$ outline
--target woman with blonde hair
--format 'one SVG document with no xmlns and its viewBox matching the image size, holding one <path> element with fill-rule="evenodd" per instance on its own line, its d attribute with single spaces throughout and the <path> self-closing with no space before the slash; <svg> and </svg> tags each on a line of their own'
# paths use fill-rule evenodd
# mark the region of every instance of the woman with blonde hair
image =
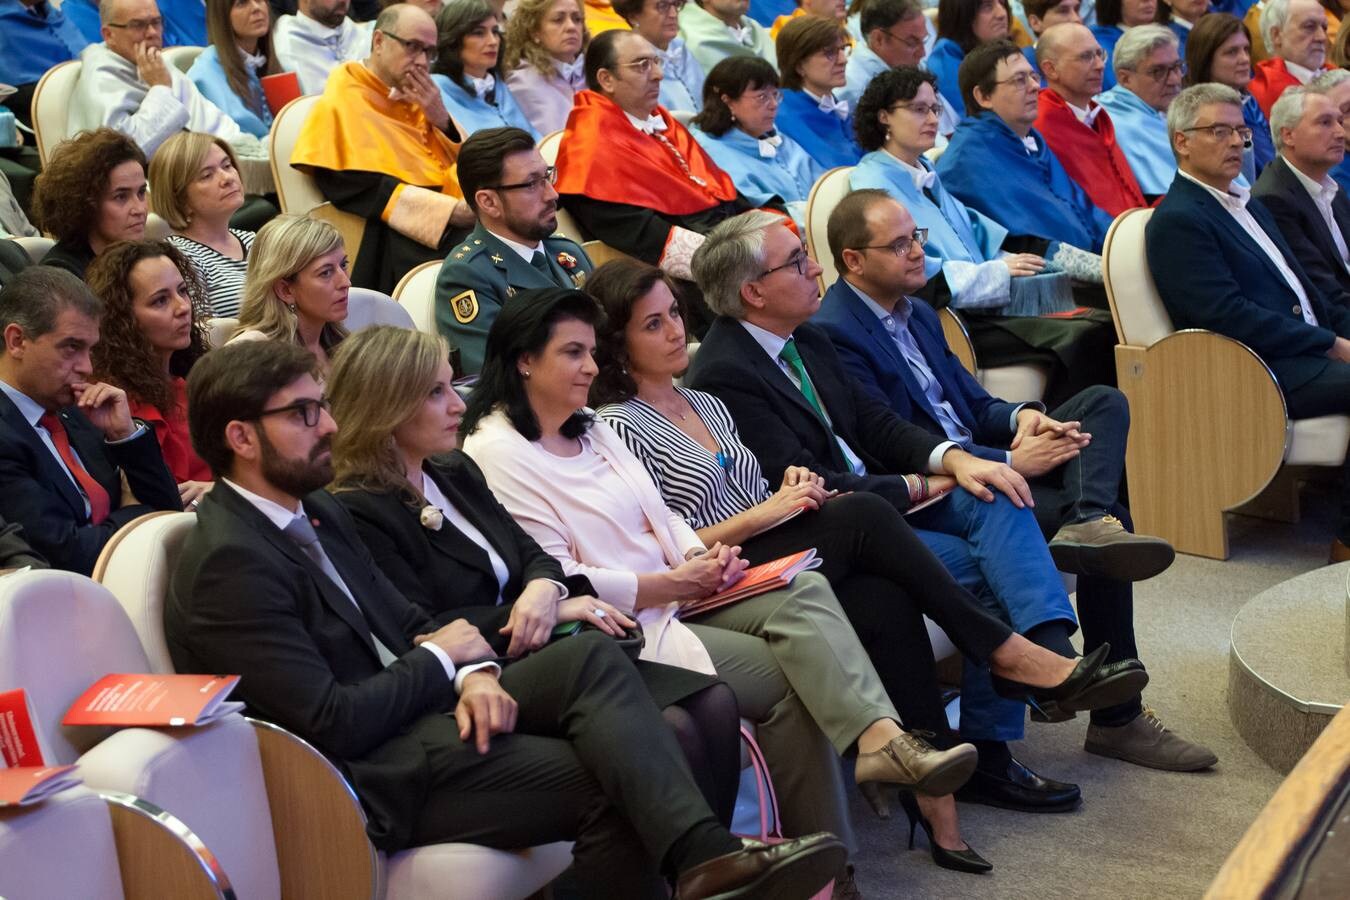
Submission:
<svg viewBox="0 0 1350 900">
<path fill-rule="evenodd" d="M 282 215 L 260 229 L 252 249 L 238 329 L 232 340 L 290 340 L 313 352 L 319 363 L 319 376 L 327 376 L 333 350 L 348 335 L 342 324 L 347 315 L 349 288 L 348 259 L 342 237 L 331 224 L 304 216 Z"/>
<path fill-rule="evenodd" d="M 544 136 L 565 126 L 575 93 L 585 89 L 584 52 L 591 39 L 579 0 L 521 0 L 508 22 L 506 34 L 504 68 L 507 72 L 506 82 L 517 104 L 535 130 Z"/>
<path fill-rule="evenodd" d="M 206 133 L 179 132 L 164 142 L 154 156 L 149 171 L 151 209 L 168 223 L 174 233 L 167 239 L 189 259 L 205 285 L 207 301 L 213 315 L 223 317 L 238 316 L 248 266 L 247 257 L 255 236 L 251 231 L 230 228 L 230 219 L 244 204 L 243 186 L 235 155 L 227 142 Z"/>
</svg>

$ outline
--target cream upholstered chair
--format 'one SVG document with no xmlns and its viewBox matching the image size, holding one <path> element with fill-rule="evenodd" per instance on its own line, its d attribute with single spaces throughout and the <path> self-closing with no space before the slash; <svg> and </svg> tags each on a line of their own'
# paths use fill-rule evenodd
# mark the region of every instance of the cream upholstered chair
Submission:
<svg viewBox="0 0 1350 900">
<path fill-rule="evenodd" d="M 348 303 L 348 315 L 343 324 L 350 333 L 370 325 L 391 325 L 411 329 L 416 327 L 414 321 L 407 310 L 389 296 L 371 289 L 352 287 L 349 292 Z"/>
<path fill-rule="evenodd" d="M 296 735 L 269 723 L 253 722 L 276 845 L 275 853 L 284 897 L 370 897 L 523 898 L 541 889 L 571 864 L 571 843 L 561 842 L 510 852 L 468 844 L 439 844 L 388 855 L 378 852 L 367 839 L 365 812 L 344 777 L 321 753 Z M 151 513 L 122 527 L 97 560 L 94 576 L 115 595 L 140 638 L 154 672 L 173 672 L 163 631 L 164 600 L 176 554 L 197 521 L 194 513 Z"/>
<path fill-rule="evenodd" d="M 54 66 L 43 75 L 35 88 L 31 103 L 31 114 L 40 162 L 45 166 L 54 147 L 68 136 L 67 120 L 69 104 L 80 75 L 82 64 L 79 60 L 71 60 Z"/>
<path fill-rule="evenodd" d="M 210 346 L 215 349 L 223 346 L 234 334 L 238 328 L 239 324 L 238 318 L 232 317 L 212 317 L 206 322 L 210 338 Z"/>
<path fill-rule="evenodd" d="M 580 244 L 584 244 L 585 240 L 582 230 L 570 213 L 560 207 L 557 211 L 557 228 L 555 233 L 568 238 Z M 556 162 L 564 132 L 559 130 L 545 136 L 538 142 L 538 150 L 547 165 L 554 166 Z"/>
<path fill-rule="evenodd" d="M 187 73 L 198 57 L 203 51 L 204 47 L 194 46 L 175 46 L 163 49 L 163 56 L 166 61 L 183 73 Z"/>
<path fill-rule="evenodd" d="M 1164 537 L 1182 552 L 1222 559 L 1229 555 L 1223 514 L 1260 495 L 1284 465 L 1339 466 L 1345 461 L 1350 434 L 1350 416 L 1333 416 L 1290 421 L 1281 388 L 1266 364 L 1245 343 L 1199 328 L 1176 331 L 1155 287 L 1147 262 L 1144 233 L 1153 210 L 1137 209 L 1120 214 L 1108 233 L 1103 251 L 1106 288 L 1119 340 L 1116 350 L 1117 382 L 1131 404 L 1131 430 L 1126 459 L 1132 516 L 1139 531 Z"/>
<path fill-rule="evenodd" d="M 52 238 L 42 237 L 29 237 L 21 236 L 9 238 L 24 249 L 33 264 L 40 264 L 48 251 L 56 244 Z"/>
<path fill-rule="evenodd" d="M 342 233 L 348 256 L 357 259 L 365 226 L 363 218 L 339 209 L 326 200 L 311 176 L 292 166 L 290 162 L 300 131 L 309 112 L 319 99 L 316 94 L 297 98 L 284 106 L 275 116 L 269 135 L 269 160 L 281 210 L 285 213 L 310 216 L 330 222 Z"/>
<path fill-rule="evenodd" d="M 430 261 L 420 265 L 404 275 L 393 291 L 393 297 L 411 317 L 414 327 L 423 333 L 435 336 L 439 334 L 436 318 L 436 285 L 442 262 Z"/>
<path fill-rule="evenodd" d="M 96 792 L 83 787 L 74 787 L 54 795 L 36 806 L 0 808 L 0 896 L 15 898 L 82 898 L 86 900 L 124 900 L 122 880 L 109 808 Z"/>
</svg>

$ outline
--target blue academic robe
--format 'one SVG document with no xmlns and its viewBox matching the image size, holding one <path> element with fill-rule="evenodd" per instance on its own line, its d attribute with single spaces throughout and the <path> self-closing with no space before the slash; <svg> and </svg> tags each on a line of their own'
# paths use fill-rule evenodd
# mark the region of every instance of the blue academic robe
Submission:
<svg viewBox="0 0 1350 900">
<path fill-rule="evenodd" d="M 503 78 L 497 77 L 491 103 L 451 81 L 447 75 L 433 73 L 432 78 L 437 85 L 447 111 L 464 130 L 460 140 L 479 130 L 508 126 L 523 129 L 537 140 L 542 137 L 525 116 L 514 99 Z"/>
<path fill-rule="evenodd" d="M 1120 84 L 1116 87 L 1099 95 L 1095 100 L 1108 112 L 1115 127 L 1117 143 L 1124 154 L 1144 194 L 1149 197 L 1159 196 L 1166 193 L 1176 173 L 1176 162 L 1167 133 L 1165 116 L 1149 106 L 1135 94 Z"/>
<path fill-rule="evenodd" d="M 1038 148 L 1030 153 L 1019 136 L 995 114 L 984 113 L 963 118 L 936 167 L 947 189 L 968 206 L 978 209 L 1015 235 L 1031 235 L 1065 243 L 1098 253 L 1113 217 L 1093 204 L 1083 190 L 1072 180 L 1036 129 L 1030 132 Z"/>
<path fill-rule="evenodd" d="M 200 0 L 163 0 L 158 5 L 164 23 L 163 46 L 206 46 L 205 4 Z M 75 24 L 89 43 L 99 43 L 103 41 L 97 3 L 90 0 L 64 0 L 62 9 Z"/>
<path fill-rule="evenodd" d="M 1174 21 L 1170 21 L 1166 24 L 1177 36 L 1179 41 L 1178 52 L 1180 58 L 1184 60 L 1186 47 L 1189 36 L 1192 29 L 1179 24 Z"/>
<path fill-rule="evenodd" d="M 1269 123 L 1254 95 L 1248 92 L 1243 92 L 1243 115 L 1245 124 L 1253 130 L 1252 146 L 1244 152 L 1243 173 L 1249 185 L 1254 185 L 1256 180 L 1268 164 L 1273 161 L 1276 155 Z"/>
<path fill-rule="evenodd" d="M 832 113 L 822 112 L 816 100 L 802 90 L 784 90 L 778 120 L 778 130 L 798 143 L 805 152 L 826 169 L 854 164 L 864 155 L 854 138 L 852 115 L 841 119 Z"/>
<path fill-rule="evenodd" d="M 1343 161 L 1328 173 L 1343 191 L 1350 191 L 1350 153 L 1347 153 Z"/>
<path fill-rule="evenodd" d="M 0 83 L 18 86 L 37 82 L 48 69 L 62 62 L 75 59 L 88 43 L 78 27 L 52 2 L 44 2 L 45 16 L 39 16 L 17 0 L 0 0 Z"/>
<path fill-rule="evenodd" d="M 850 53 L 845 72 L 846 82 L 845 86 L 835 91 L 835 96 L 849 102 L 851 109 L 856 109 L 859 100 L 872 79 L 890 67 L 864 42 L 857 42 Z"/>
<path fill-rule="evenodd" d="M 715 137 L 691 125 L 690 132 L 718 166 L 731 175 L 738 191 L 755 204 L 762 205 L 775 196 L 784 201 L 798 224 L 803 224 L 806 201 L 815 182 L 827 169 L 812 158 L 791 138 L 784 134 L 773 158 L 760 156 L 758 140 L 734 126 L 720 137 Z"/>
<path fill-rule="evenodd" d="M 768 28 L 778 17 L 791 15 L 796 8 L 795 0 L 751 0 L 746 15 Z"/>
<path fill-rule="evenodd" d="M 965 54 L 955 42 L 948 38 L 940 38 L 935 43 L 932 50 L 924 61 L 924 67 L 937 77 L 939 90 L 956 111 L 958 115 L 964 116 L 966 111 L 959 87 L 958 71 Z"/>
<path fill-rule="evenodd" d="M 201 94 L 221 109 L 245 131 L 261 139 L 265 139 L 270 131 L 273 116 L 262 89 L 260 79 L 255 70 L 246 65 L 250 88 L 259 101 L 261 113 L 255 111 L 238 95 L 231 89 L 219 60 L 217 48 L 213 45 L 205 48 L 187 72 L 187 76 Z"/>
<path fill-rule="evenodd" d="M 1114 73 L 1112 59 L 1114 48 L 1117 42 L 1124 35 L 1124 30 L 1119 26 L 1091 25 L 1090 29 L 1096 38 L 1098 43 L 1107 54 L 1102 86 L 1103 91 L 1107 91 L 1116 86 L 1116 79 Z"/>
</svg>

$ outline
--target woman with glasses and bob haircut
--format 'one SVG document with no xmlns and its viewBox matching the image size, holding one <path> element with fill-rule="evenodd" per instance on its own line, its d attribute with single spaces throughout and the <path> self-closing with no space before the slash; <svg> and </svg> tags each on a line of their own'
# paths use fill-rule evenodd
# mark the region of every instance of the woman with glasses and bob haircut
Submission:
<svg viewBox="0 0 1350 900">
<path fill-rule="evenodd" d="M 660 105 L 670 110 L 697 112 L 702 110 L 705 72 L 680 36 L 679 14 L 689 0 L 616 0 L 613 9 L 627 21 L 632 30 L 648 40 L 662 54 L 663 70 L 659 101 Z"/>
<path fill-rule="evenodd" d="M 409 599 L 440 621 L 449 613 L 476 626 L 499 655 L 514 659 L 546 647 L 556 626 L 571 624 L 620 638 L 637 625 L 623 611 L 595 597 L 585 577 L 566 577 L 559 563 L 541 549 L 496 500 L 474 461 L 457 449 L 458 427 L 465 405 L 454 390 L 445 340 L 403 328 L 376 325 L 351 336 L 338 351 L 326 392 L 339 428 L 333 440 L 334 481 L 329 490 L 348 511 L 379 569 Z M 687 756 L 705 797 L 722 823 L 729 826 L 738 783 L 738 716 L 734 695 L 724 683 L 686 669 L 640 661 L 637 666 Z"/>
<path fill-rule="evenodd" d="M 1270 125 L 1256 98 L 1248 89 L 1253 73 L 1251 34 L 1241 20 L 1227 13 L 1210 13 L 1200 18 L 1192 30 L 1185 49 L 1186 74 L 1184 81 L 1185 87 L 1214 81 L 1237 90 L 1241 97 L 1244 123 L 1252 132 L 1251 146 L 1244 149 L 1242 174 L 1251 186 L 1276 155 Z"/>
<path fill-rule="evenodd" d="M 925 67 L 936 76 L 939 90 L 959 115 L 965 115 L 967 110 L 960 88 L 958 72 L 962 61 L 968 53 L 978 45 L 1009 38 L 1013 18 L 1008 0 L 939 0 L 937 22 L 938 38 L 924 62 Z"/>
<path fill-rule="evenodd" d="M 458 0 L 442 7 L 436 18 L 438 33 L 438 55 L 431 78 L 439 87 L 442 99 L 463 138 L 479 130 L 498 127 L 516 127 L 527 131 L 536 140 L 540 137 L 519 107 L 504 81 L 499 64 L 502 45 L 501 21 L 487 0 Z"/>
<path fill-rule="evenodd" d="M 813 16 L 793 19 L 779 32 L 776 41 L 776 51 L 783 89 L 780 128 L 785 136 L 792 138 L 823 169 L 855 164 L 863 152 L 853 140 L 853 122 L 846 102 L 835 98 L 833 91 L 846 83 L 845 73 L 849 40 L 847 32 L 842 23 Z"/>
<path fill-rule="evenodd" d="M 219 107 L 245 131 L 261 139 L 268 137 L 273 115 L 262 88 L 261 77 L 283 72 L 271 48 L 272 15 L 267 0 L 209 0 L 206 4 L 206 27 L 209 44 L 196 59 L 186 74 L 202 95 Z"/>
<path fill-rule="evenodd" d="M 279 215 L 260 230 L 252 248 L 238 330 L 231 340 L 282 340 L 296 343 L 315 354 L 320 382 L 330 369 L 332 352 L 348 333 L 342 324 L 347 316 L 349 291 L 348 260 L 341 235 L 331 224 L 305 216 Z"/>
<path fill-rule="evenodd" d="M 781 97 L 778 74 L 772 65 L 759 57 L 738 56 L 725 58 L 712 69 L 704 86 L 703 110 L 691 121 L 689 130 L 715 163 L 732 177 L 738 191 L 756 205 L 763 206 L 777 196 L 800 227 L 804 223 L 806 202 L 814 183 L 827 169 L 813 159 L 793 138 L 774 130 Z"/>
<path fill-rule="evenodd" d="M 590 40 L 580 0 L 520 0 L 506 26 L 504 67 L 507 72 L 506 81 L 515 100 L 536 133 L 544 135 L 560 130 L 565 126 L 576 93 L 585 89 L 584 54 Z"/>
</svg>

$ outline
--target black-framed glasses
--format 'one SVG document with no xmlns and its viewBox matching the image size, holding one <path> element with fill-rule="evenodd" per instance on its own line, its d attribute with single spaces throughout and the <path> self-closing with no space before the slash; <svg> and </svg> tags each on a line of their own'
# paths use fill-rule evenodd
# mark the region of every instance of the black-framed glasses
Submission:
<svg viewBox="0 0 1350 900">
<path fill-rule="evenodd" d="M 415 40 L 405 39 L 386 30 L 381 30 L 380 33 L 395 41 L 407 52 L 415 56 L 421 54 L 430 64 L 437 59 L 438 50 L 435 45 L 427 45 Z"/>
<path fill-rule="evenodd" d="M 1174 75 L 1183 76 L 1187 73 L 1187 68 L 1184 61 L 1178 61 L 1169 65 L 1160 65 L 1152 66 L 1142 71 L 1143 74 L 1154 81 L 1162 82 Z"/>
<path fill-rule="evenodd" d="M 804 249 L 800 249 L 783 264 L 767 269 L 760 274 L 757 278 L 762 279 L 778 271 L 789 268 L 794 268 L 799 276 L 804 276 L 809 258 Z"/>
<path fill-rule="evenodd" d="M 258 420 L 268 416 L 292 413 L 300 413 L 306 427 L 312 428 L 318 425 L 321 417 L 321 412 L 330 410 L 330 404 L 327 398 L 321 399 L 309 399 L 299 400 L 283 406 L 263 410 L 251 419 Z"/>
<path fill-rule="evenodd" d="M 895 241 L 881 245 L 872 245 L 856 248 L 860 250 L 891 250 L 897 257 L 902 258 L 908 254 L 913 245 L 917 244 L 920 248 L 926 246 L 929 230 L 925 228 L 916 228 L 912 235 L 899 237 Z"/>
<path fill-rule="evenodd" d="M 1234 126 L 1222 123 L 1217 123 L 1209 125 L 1185 128 L 1179 130 L 1186 132 L 1206 131 L 1217 141 L 1223 143 L 1230 141 L 1235 132 L 1245 144 L 1252 140 L 1253 130 L 1246 126 Z"/>
<path fill-rule="evenodd" d="M 486 185 L 487 189 L 500 191 L 521 190 L 540 191 L 546 184 L 551 185 L 556 183 L 557 171 L 556 166 L 548 166 L 542 175 L 538 175 L 524 182 L 509 184 Z"/>
<path fill-rule="evenodd" d="M 656 12 L 661 15 L 665 15 L 673 10 L 679 12 L 685 7 L 687 0 L 657 0 L 654 6 Z"/>
<path fill-rule="evenodd" d="M 124 29 L 132 33 L 144 33 L 151 30 L 163 30 L 163 17 L 156 17 L 148 20 L 131 20 L 125 23 L 106 23 L 107 27 L 120 29 Z"/>
</svg>

